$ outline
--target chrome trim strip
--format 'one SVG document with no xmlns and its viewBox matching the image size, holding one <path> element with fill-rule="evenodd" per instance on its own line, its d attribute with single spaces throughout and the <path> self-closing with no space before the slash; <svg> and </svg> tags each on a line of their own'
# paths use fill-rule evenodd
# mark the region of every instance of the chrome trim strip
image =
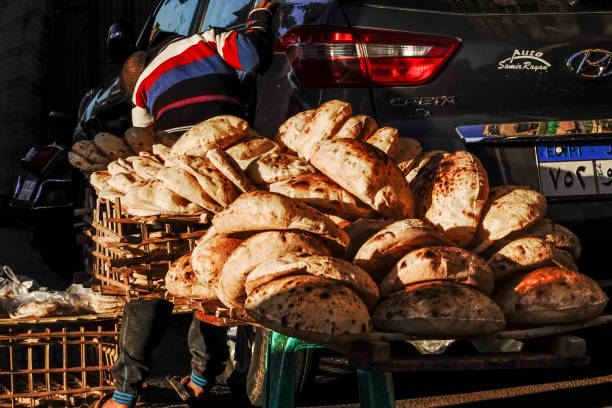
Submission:
<svg viewBox="0 0 612 408">
<path fill-rule="evenodd" d="M 460 126 L 455 129 L 457 133 L 467 144 L 476 143 L 507 143 L 546 142 L 563 140 L 568 141 L 587 141 L 595 139 L 612 139 L 612 119 L 597 119 L 595 120 L 579 120 L 536 122 L 523 122 Z"/>
</svg>

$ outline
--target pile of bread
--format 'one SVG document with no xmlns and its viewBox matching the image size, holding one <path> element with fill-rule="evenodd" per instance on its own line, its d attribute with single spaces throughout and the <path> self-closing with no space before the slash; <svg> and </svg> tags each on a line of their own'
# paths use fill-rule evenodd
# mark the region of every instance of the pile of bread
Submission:
<svg viewBox="0 0 612 408">
<path fill-rule="evenodd" d="M 487 174 L 477 157 L 468 152 L 423 152 L 417 140 L 400 137 L 396 128 L 379 128 L 373 118 L 353 114 L 350 104 L 332 100 L 311 111 L 299 113 L 283 123 L 273 141 L 259 137 L 236 117 L 213 118 L 187 131 L 170 149 L 157 149 L 160 170 L 147 181 L 136 181 L 136 186 L 153 183 L 189 200 L 176 186 L 157 174 L 167 168 L 184 169 L 217 204 L 216 209 L 191 201 L 214 214 L 211 227 L 192 252 L 174 262 L 165 278 L 169 293 L 201 300 L 219 299 L 230 308 L 243 308 L 262 325 L 283 333 L 315 341 L 348 341 L 372 329 L 441 337 L 485 335 L 511 325 L 559 323 L 591 318 L 602 312 L 608 298 L 593 280 L 578 272 L 575 262 L 581 251 L 577 236 L 546 218 L 546 198 L 530 187 L 513 186 L 489 187 Z M 214 179 L 214 189 L 198 177 L 194 168 L 216 169 L 221 175 Z M 215 193 L 223 176 L 235 188 L 221 201 Z M 123 192 L 128 207 L 136 214 L 142 209 L 133 198 L 132 187 Z M 190 168 L 185 160 L 206 163 Z M 155 205 L 166 212 L 161 201 Z"/>
</svg>

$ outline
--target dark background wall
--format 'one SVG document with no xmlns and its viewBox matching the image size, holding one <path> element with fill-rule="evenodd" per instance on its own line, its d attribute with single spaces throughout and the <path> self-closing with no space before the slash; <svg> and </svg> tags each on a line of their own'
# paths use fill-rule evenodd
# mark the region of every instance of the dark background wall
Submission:
<svg viewBox="0 0 612 408">
<path fill-rule="evenodd" d="M 122 19 L 132 23 L 135 39 L 157 0 L 0 0 L 0 196 L 7 194 L 19 168 L 18 161 L 31 146 L 46 142 L 46 117 L 49 110 L 57 110 L 76 114 L 81 95 L 104 78 L 109 76 L 119 68 L 106 63 L 105 42 L 108 29 L 113 22 Z"/>
<path fill-rule="evenodd" d="M 75 112 L 81 95 L 88 89 L 96 85 L 100 80 L 113 74 L 119 67 L 106 63 L 105 42 L 109 27 L 114 21 L 125 20 L 131 24 L 136 38 L 154 6 L 155 0 L 51 0 L 53 28 L 52 32 L 53 40 L 51 50 L 52 61 L 49 67 L 53 80 L 49 85 L 49 104 L 53 109 L 71 112 Z M 60 98 L 56 98 L 60 94 L 64 95 Z"/>
</svg>

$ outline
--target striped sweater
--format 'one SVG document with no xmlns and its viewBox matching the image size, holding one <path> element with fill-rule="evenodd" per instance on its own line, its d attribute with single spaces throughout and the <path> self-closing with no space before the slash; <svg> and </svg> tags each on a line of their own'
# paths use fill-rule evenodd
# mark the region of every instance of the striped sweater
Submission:
<svg viewBox="0 0 612 408">
<path fill-rule="evenodd" d="M 133 127 L 152 127 L 156 130 L 165 130 L 171 132 L 181 132 L 206 119 L 221 114 L 232 114 L 243 118 L 244 112 L 240 82 L 236 70 L 251 72 L 265 69 L 271 57 L 271 44 L 272 40 L 269 27 L 270 13 L 267 9 L 253 9 L 249 15 L 249 20 L 244 31 L 228 31 L 216 28 L 188 37 L 178 36 L 148 58 L 149 62 L 138 79 L 132 99 L 133 106 L 132 117 Z"/>
</svg>

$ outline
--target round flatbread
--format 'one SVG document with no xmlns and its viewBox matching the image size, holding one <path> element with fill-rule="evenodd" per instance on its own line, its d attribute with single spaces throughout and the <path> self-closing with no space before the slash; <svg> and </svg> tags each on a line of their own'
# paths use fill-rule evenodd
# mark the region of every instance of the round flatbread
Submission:
<svg viewBox="0 0 612 408">
<path fill-rule="evenodd" d="M 466 151 L 457 151 L 444 156 L 438 156 L 440 160 L 430 160 L 422 169 L 422 173 L 414 181 L 412 186 L 416 204 L 416 214 L 432 223 L 435 227 L 443 231 L 447 237 L 454 241 L 458 246 L 466 246 L 472 241 L 489 194 L 488 175 L 477 157 Z"/>
<path fill-rule="evenodd" d="M 399 131 L 395 128 L 388 126 L 379 129 L 371 136 L 366 140 L 367 143 L 378 148 L 386 154 L 392 158 L 396 156 L 398 152 L 399 148 Z"/>
<path fill-rule="evenodd" d="M 126 141 L 126 140 L 106 132 L 101 132 L 96 134 L 93 140 L 96 146 L 105 156 L 111 160 L 116 160 L 119 158 L 125 158 L 134 155 L 134 152 Z"/>
<path fill-rule="evenodd" d="M 355 255 L 361 246 L 377 232 L 394 222 L 393 220 L 385 219 L 380 219 L 360 218 L 344 228 L 344 230 L 350 238 L 350 243 L 345 255 L 345 259 L 352 260 L 354 259 Z"/>
<path fill-rule="evenodd" d="M 216 294 L 215 290 L 199 283 L 192 268 L 191 259 L 191 252 L 184 255 L 172 263 L 165 277 L 166 288 L 169 294 L 190 299 L 207 300 L 216 299 Z"/>
<path fill-rule="evenodd" d="M 152 129 L 140 127 L 133 127 L 126 130 L 124 137 L 127 142 L 130 146 L 133 151 L 137 153 L 144 151 L 152 153 L 152 147 L 156 142 L 155 132 Z"/>
<path fill-rule="evenodd" d="M 228 234 L 245 231 L 280 230 L 286 230 L 297 229 L 316 234 L 344 248 L 348 245 L 349 238 L 333 221 L 317 210 L 307 205 L 280 194 L 264 191 L 256 191 L 242 194 L 225 210 L 215 215 L 212 222 L 217 231 L 222 234 Z"/>
<path fill-rule="evenodd" d="M 334 139 L 346 138 L 353 139 L 366 140 L 378 130 L 378 125 L 374 119 L 367 115 L 355 115 L 348 118 L 346 122 L 342 126 L 338 132 L 334 135 Z"/>
<path fill-rule="evenodd" d="M 254 191 L 256 189 L 244 173 L 236 161 L 228 154 L 224 151 L 218 148 L 207 151 L 206 157 L 212 164 L 242 192 Z"/>
<path fill-rule="evenodd" d="M 497 240 L 501 239 L 513 232 L 525 229 L 535 224 L 546 214 L 547 208 L 546 198 L 531 187 L 509 186 L 491 187 L 489 198 L 485 207 L 472 244 L 474 252 L 480 253 L 490 246 Z"/>
<path fill-rule="evenodd" d="M 404 137 L 399 137 L 398 148 L 392 158 L 397 164 L 404 175 L 407 175 L 410 170 L 416 165 L 422 153 L 422 148 L 419 142 L 415 139 Z"/>
<path fill-rule="evenodd" d="M 91 185 L 96 191 L 100 191 L 107 190 L 110 186 L 108 183 L 111 177 L 110 173 L 107 171 L 98 171 L 91 174 L 89 181 Z"/>
<path fill-rule="evenodd" d="M 503 238 L 497 241 L 485 251 L 486 257 L 489 257 L 503 247 L 516 239 L 524 237 L 532 237 L 542 239 L 557 248 L 571 253 L 575 260 L 579 260 L 582 250 L 579 238 L 567 228 L 549 219 L 544 218 L 532 226 L 525 229 L 514 232 Z"/>
<path fill-rule="evenodd" d="M 127 164 L 127 165 L 119 162 L 119 160 L 115 160 L 108 164 L 108 169 L 107 167 L 108 172 L 112 175 L 115 175 L 121 173 L 129 173 L 134 171 L 132 165 L 128 163 Z"/>
<path fill-rule="evenodd" d="M 423 152 L 418 158 L 412 168 L 406 173 L 405 178 L 409 183 L 411 188 L 415 188 L 413 182 L 421 172 L 423 168 L 429 161 L 433 159 L 438 161 L 442 159 L 440 156 L 444 157 L 449 153 L 439 150 L 431 151 Z"/>
<path fill-rule="evenodd" d="M 297 148 L 297 152 L 300 157 L 310 160 L 311 150 L 318 142 L 333 138 L 352 114 L 352 108 L 349 103 L 337 100 L 332 100 L 321 105 L 315 110 L 305 125 L 298 139 Z"/>
<path fill-rule="evenodd" d="M 508 322 L 516 324 L 546 324 L 565 323 L 590 319 L 599 315 L 606 306 L 608 299 L 604 292 L 594 280 L 587 276 L 574 271 L 552 267 L 539 268 L 527 274 L 514 277 L 495 294 L 494 299 L 505 315 Z"/>
<path fill-rule="evenodd" d="M 244 120 L 235 116 L 227 115 L 222 115 L 211 118 L 194 126 L 179 138 L 171 148 L 171 155 L 176 156 L 188 155 L 204 157 L 208 150 L 215 148 L 223 148 L 227 147 L 243 138 L 247 135 L 248 123 Z"/>
<path fill-rule="evenodd" d="M 124 198 L 124 203 L 127 207 L 129 213 L 134 215 L 145 216 L 165 214 L 170 215 L 191 215 L 201 213 L 203 208 L 181 197 L 165 187 L 161 181 L 157 180 L 150 180 L 146 182 L 135 182 L 127 191 Z"/>
<path fill-rule="evenodd" d="M 379 150 L 360 140 L 344 139 L 337 139 L 322 142 L 316 145 L 311 154 L 311 163 L 317 169 L 384 216 L 396 219 L 408 218 L 414 216 L 414 203 L 411 191 L 400 170 L 393 160 Z"/>
<path fill-rule="evenodd" d="M 450 338 L 485 335 L 503 329 L 505 325 L 504 317 L 498 306 L 491 300 L 479 291 L 469 286 L 449 281 L 431 281 L 410 285 L 395 293 L 379 303 L 372 315 L 374 327 L 382 331 L 399 332 L 416 335 Z"/>
<path fill-rule="evenodd" d="M 161 163 L 148 157 L 141 157 L 139 156 L 134 158 L 131 162 L 134 170 L 138 176 L 145 180 L 153 180 L 157 178 L 157 173 L 161 170 L 165 168 Z"/>
<path fill-rule="evenodd" d="M 120 198 L 123 200 L 125 196 L 124 194 L 118 191 L 113 189 L 109 186 L 108 189 L 102 190 L 97 191 L 96 193 L 98 198 L 106 200 L 114 201 L 115 199 Z"/>
<path fill-rule="evenodd" d="M 379 293 L 378 287 L 365 271 L 349 262 L 328 256 L 315 255 L 294 252 L 284 254 L 274 259 L 269 260 L 259 265 L 249 274 L 245 283 L 245 288 L 247 295 L 251 294 L 255 289 L 272 281 L 283 277 L 308 274 L 322 277 L 336 281 L 345 285 L 357 293 L 370 310 L 378 303 Z"/>
<path fill-rule="evenodd" d="M 204 157 L 190 156 L 177 156 L 176 160 L 181 168 L 196 178 L 196 179 L 205 192 L 213 198 L 221 206 L 226 207 L 236 199 L 240 193 L 236 186 L 215 167 L 209 160 Z"/>
<path fill-rule="evenodd" d="M 192 252 L 191 259 L 194 273 L 199 283 L 209 289 L 210 293 L 214 294 L 214 298 L 217 299 L 217 290 L 219 280 L 223 266 L 228 258 L 235 249 L 241 244 L 243 240 L 223 235 L 216 234 L 205 240 L 200 240 Z"/>
<path fill-rule="evenodd" d="M 383 280 L 380 285 L 381 296 L 387 296 L 410 284 L 433 280 L 446 280 L 473 286 L 489 297 L 492 293 L 494 288 L 493 274 L 490 268 L 484 260 L 471 252 L 457 247 L 449 247 L 438 246 L 434 247 L 425 247 L 411 252 L 402 257 L 391 271 Z"/>
<path fill-rule="evenodd" d="M 286 154 L 269 154 L 251 162 L 245 171 L 246 175 L 256 184 L 260 186 L 265 186 L 272 183 L 288 180 L 303 174 L 311 174 L 317 171 L 306 161 L 297 157 Z"/>
<path fill-rule="evenodd" d="M 262 137 L 252 137 L 243 139 L 225 150 L 238 164 L 243 171 L 245 170 L 252 161 L 257 159 L 262 156 L 274 153 L 281 153 L 281 149 L 278 144 L 269 139 Z"/>
<path fill-rule="evenodd" d="M 85 172 L 96 172 L 106 170 L 107 166 L 104 164 L 97 164 L 89 162 L 88 160 L 72 151 L 68 151 L 68 157 L 69 163 L 74 167 Z"/>
<path fill-rule="evenodd" d="M 175 159 L 170 153 L 170 148 L 162 144 L 154 144 L 152 147 L 152 151 L 155 156 L 167 167 L 178 166 L 178 164 Z"/>
<path fill-rule="evenodd" d="M 71 150 L 80 156 L 84 157 L 87 161 L 93 164 L 103 164 L 107 165 L 110 163 L 110 159 L 103 155 L 96 146 L 94 142 L 90 140 L 83 140 L 75 143 L 71 148 Z"/>
<path fill-rule="evenodd" d="M 316 255 L 329 255 L 329 251 L 319 239 L 312 235 L 305 233 L 293 231 L 267 231 L 255 235 L 245 240 L 228 258 L 223 266 L 218 288 L 219 299 L 228 307 L 242 307 L 246 294 L 244 286 L 248 275 L 252 270 L 265 261 L 276 258 L 286 253 L 293 252 L 306 253 Z"/>
<path fill-rule="evenodd" d="M 163 131 L 158 131 L 155 133 L 155 137 L 157 141 L 157 142 L 169 148 L 171 148 L 176 142 L 179 138 L 180 136 L 176 134 L 172 133 L 173 134 Z"/>
<path fill-rule="evenodd" d="M 202 187 L 193 176 L 184 170 L 178 167 L 164 167 L 156 173 L 157 179 L 161 181 L 166 188 L 186 199 L 212 212 L 220 212 L 223 208 L 218 205 Z"/>
<path fill-rule="evenodd" d="M 291 117 L 281 124 L 273 140 L 287 153 L 292 154 L 297 154 L 297 150 L 302 136 L 302 133 L 306 124 L 313 114 L 315 110 L 308 110 L 299 113 Z"/>
<path fill-rule="evenodd" d="M 418 219 L 405 219 L 391 224 L 381 229 L 363 244 L 355 256 L 354 263 L 367 271 L 377 283 L 387 274 L 400 258 L 413 250 L 427 246 L 451 246 L 455 244 L 444 236 L 441 232 L 436 230 L 427 223 Z"/>
<path fill-rule="evenodd" d="M 134 171 L 129 173 L 119 173 L 111 177 L 108 181 L 108 185 L 115 190 L 119 191 L 125 194 L 133 184 L 139 181 L 143 181 L 142 178 L 138 177 Z"/>
<path fill-rule="evenodd" d="M 489 258 L 488 263 L 493 272 L 496 286 L 503 284 L 506 280 L 520 272 L 532 270 L 540 267 L 551 266 L 555 266 L 573 270 L 578 269 L 572 257 L 568 252 L 556 248 L 551 244 L 540 238 L 532 237 L 526 237 L 514 240 L 503 247 Z"/>
<path fill-rule="evenodd" d="M 347 287 L 335 281 L 311 275 L 301 275 L 282 278 L 271 282 L 258 288 L 250 294 L 245 303 L 245 308 L 248 314 L 261 324 L 268 328 L 283 334 L 318 343 L 345 342 L 355 340 L 370 330 L 371 326 L 370 318 L 366 307 L 357 294 Z"/>
<path fill-rule="evenodd" d="M 321 174 L 304 174 L 283 182 L 271 184 L 269 190 L 301 201 L 324 212 L 328 212 L 337 216 L 350 220 L 362 217 L 371 217 L 375 215 L 374 211 L 328 177 Z"/>
</svg>

